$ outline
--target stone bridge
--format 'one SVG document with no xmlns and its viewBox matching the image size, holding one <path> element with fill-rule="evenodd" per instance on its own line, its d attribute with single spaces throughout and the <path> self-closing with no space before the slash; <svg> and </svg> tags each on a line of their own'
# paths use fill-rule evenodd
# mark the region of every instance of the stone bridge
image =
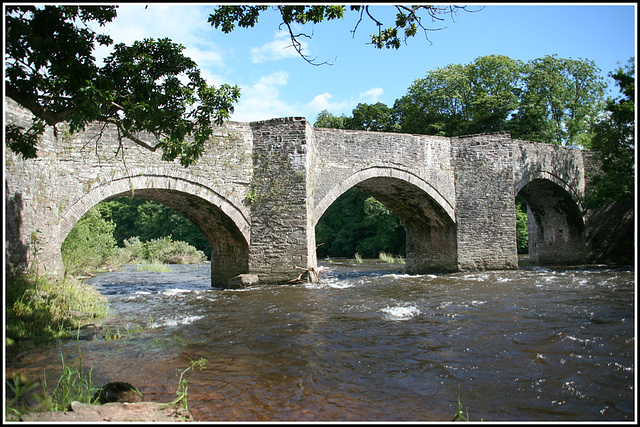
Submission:
<svg viewBox="0 0 640 427">
<path fill-rule="evenodd" d="M 84 132 L 71 135 L 63 129 L 45 134 L 36 159 L 26 161 L 5 149 L 6 264 L 13 269 L 37 268 L 42 272 L 61 274 L 64 270 L 59 248 L 74 225 L 87 211 L 101 201 L 120 196 L 135 196 L 160 202 L 189 218 L 202 232 L 212 246 L 211 284 L 225 287 L 230 279 L 242 273 L 257 274 L 261 283 L 282 283 L 298 277 L 302 268 L 317 267 L 315 227 L 322 214 L 342 194 L 354 186 L 379 200 L 400 218 L 407 228 L 406 272 L 414 273 L 517 268 L 515 197 L 519 195 L 527 202 L 529 215 L 530 261 L 535 264 L 579 264 L 588 261 L 590 250 L 586 237 L 588 224 L 581 214 L 580 199 L 585 193 L 585 174 L 593 162 L 588 151 L 511 139 L 508 134 L 490 134 L 451 138 L 434 136 L 313 128 L 304 118 L 285 118 L 249 123 L 230 122 L 217 129 L 202 158 L 188 170 L 176 162 L 162 162 L 160 155 L 129 144 L 118 147 L 115 128 L 90 125 Z M 6 122 L 30 124 L 29 114 L 5 98 Z"/>
</svg>

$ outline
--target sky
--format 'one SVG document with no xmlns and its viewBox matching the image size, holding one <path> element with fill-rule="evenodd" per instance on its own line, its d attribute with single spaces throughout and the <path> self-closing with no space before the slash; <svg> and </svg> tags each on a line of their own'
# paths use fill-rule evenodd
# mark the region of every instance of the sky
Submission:
<svg viewBox="0 0 640 427">
<path fill-rule="evenodd" d="M 236 105 L 230 120 L 249 122 L 281 117 L 304 117 L 313 125 L 319 112 L 325 110 L 337 116 L 344 114 L 349 117 L 358 103 L 372 104 L 381 102 L 392 108 L 396 99 L 401 98 L 416 79 L 424 78 L 428 71 L 454 64 L 467 64 L 482 56 L 497 54 L 524 61 L 555 54 L 562 58 L 592 60 L 612 87 L 611 96 L 618 93 L 609 74 L 636 54 L 636 3 L 551 3 L 511 4 L 505 3 L 473 4 L 454 15 L 442 15 L 443 21 L 425 22 L 430 29 L 426 37 L 420 32 L 397 50 L 377 49 L 370 45 L 370 35 L 377 31 L 372 21 L 364 20 L 356 27 L 358 15 L 347 11 L 344 19 L 305 26 L 302 30 L 313 34 L 313 38 L 303 40 L 305 53 L 318 62 L 328 61 L 331 65 L 311 66 L 291 48 L 287 35 L 279 30 L 279 13 L 271 9 L 262 13 L 255 28 L 237 28 L 227 35 L 207 22 L 216 5 L 182 3 L 126 3 L 119 5 L 117 18 L 98 32 L 109 34 L 116 43 L 128 43 L 145 38 L 169 38 L 185 47 L 184 54 L 195 61 L 210 84 L 232 84 L 241 87 L 241 99 Z M 371 5 L 372 14 L 388 26 L 396 20 L 393 4 Z M 98 60 L 109 53 L 100 48 L 96 53 Z"/>
</svg>

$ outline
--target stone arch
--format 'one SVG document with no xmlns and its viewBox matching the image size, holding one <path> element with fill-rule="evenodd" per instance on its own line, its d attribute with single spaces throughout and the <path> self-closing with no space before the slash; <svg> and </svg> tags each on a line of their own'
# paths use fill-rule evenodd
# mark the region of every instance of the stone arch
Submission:
<svg viewBox="0 0 640 427">
<path fill-rule="evenodd" d="M 540 172 L 532 173 L 529 181 L 525 182 L 521 181 L 516 188 L 516 196 L 520 196 L 527 204 L 529 239 L 529 259 L 532 264 L 561 265 L 580 264 L 586 261 L 585 225 L 581 212 L 579 193 L 564 181 L 549 172 Z"/>
<path fill-rule="evenodd" d="M 455 205 L 449 201 L 435 188 L 417 175 L 402 169 L 391 167 L 382 167 L 374 166 L 359 171 L 353 174 L 333 187 L 321 201 L 316 206 L 314 212 L 314 221 L 313 225 L 315 226 L 320 218 L 332 203 L 345 192 L 349 189 L 356 186 L 362 182 L 374 178 L 393 178 L 413 185 L 421 190 L 426 194 L 445 211 L 450 220 L 455 222 Z"/>
<path fill-rule="evenodd" d="M 316 207 L 313 225 L 315 226 L 328 207 L 341 195 L 351 188 L 356 188 L 375 198 L 396 214 L 405 225 L 407 246 L 406 269 L 408 273 L 417 274 L 440 271 L 456 271 L 458 267 L 457 262 L 457 228 L 455 220 L 455 207 L 449 202 L 432 186 L 416 175 L 398 168 L 372 167 L 357 172 L 335 185 Z"/>
<path fill-rule="evenodd" d="M 202 232 L 212 248 L 211 272 L 212 286 L 226 286 L 229 279 L 239 274 L 248 273 L 248 247 L 250 235 L 250 223 L 237 200 L 232 197 L 224 197 L 194 179 L 187 179 L 183 177 L 144 173 L 138 174 L 117 177 L 94 187 L 80 198 L 63 214 L 60 226 L 60 242 L 64 240 L 77 221 L 90 209 L 101 201 L 123 196 L 134 196 L 158 202 L 178 212 L 193 222 Z"/>
<path fill-rule="evenodd" d="M 581 193 L 567 182 L 557 175 L 551 172 L 539 170 L 537 171 L 531 172 L 529 176 L 523 177 L 521 179 L 516 185 L 515 192 L 516 196 L 520 191 L 520 190 L 534 180 L 538 179 L 543 180 L 547 180 L 552 182 L 564 190 L 579 204 L 582 197 Z"/>
</svg>

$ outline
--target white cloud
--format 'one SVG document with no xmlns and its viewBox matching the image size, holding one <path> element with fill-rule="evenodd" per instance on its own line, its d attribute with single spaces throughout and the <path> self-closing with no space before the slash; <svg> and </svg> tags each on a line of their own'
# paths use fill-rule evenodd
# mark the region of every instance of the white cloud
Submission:
<svg viewBox="0 0 640 427">
<path fill-rule="evenodd" d="M 343 111 L 349 108 L 349 106 L 353 104 L 352 100 L 339 101 L 339 102 L 332 101 L 333 95 L 329 93 L 325 92 L 325 93 L 317 95 L 308 103 L 304 106 L 306 111 L 315 111 L 316 116 L 321 110 L 326 110 L 333 113 L 333 115 L 335 111 Z"/>
<path fill-rule="evenodd" d="M 359 99 L 360 102 L 368 103 L 370 104 L 379 102 L 384 92 L 383 88 L 377 88 L 377 87 L 368 90 L 360 94 Z"/>
<path fill-rule="evenodd" d="M 279 117 L 285 117 L 295 115 L 295 106 L 291 106 L 281 99 L 279 87 L 286 85 L 289 77 L 288 73 L 283 71 L 279 71 L 262 77 L 254 85 L 241 87 L 241 98 L 239 102 L 235 107 L 235 111 L 232 116 L 232 120 L 236 121 L 245 122 L 264 120 Z"/>
<path fill-rule="evenodd" d="M 201 6 L 193 5 L 181 5 L 151 4 L 147 7 L 143 4 L 121 4 L 117 9 L 117 18 L 103 27 L 94 24 L 94 30 L 99 33 L 105 33 L 113 39 L 114 44 L 121 43 L 131 45 L 134 41 L 149 38 L 161 39 L 168 38 L 173 42 L 185 47 L 183 54 L 194 60 L 201 69 L 208 67 L 220 67 L 224 66 L 220 47 L 210 41 L 214 30 L 207 22 L 208 14 L 207 10 Z M 112 51 L 112 47 L 107 48 L 96 46 L 95 54 L 98 64 Z"/>
<path fill-rule="evenodd" d="M 251 49 L 250 53 L 253 63 L 263 63 L 268 61 L 281 59 L 298 56 L 297 51 L 293 48 L 290 37 L 288 32 L 282 31 L 275 32 L 275 38 L 273 41 L 266 43 L 260 47 L 255 47 Z M 306 42 L 301 41 L 301 49 L 305 52 L 308 46 Z"/>
<path fill-rule="evenodd" d="M 315 96 L 311 101 L 306 104 L 303 109 L 308 120 L 313 123 L 322 110 L 326 110 L 330 113 L 337 116 L 344 114 L 349 117 L 352 113 L 352 110 L 356 107 L 358 103 L 365 103 L 372 104 L 380 101 L 384 91 L 380 88 L 372 88 L 362 93 L 356 98 L 352 97 L 341 100 L 334 100 L 334 96 L 330 93 L 326 92 Z"/>
</svg>

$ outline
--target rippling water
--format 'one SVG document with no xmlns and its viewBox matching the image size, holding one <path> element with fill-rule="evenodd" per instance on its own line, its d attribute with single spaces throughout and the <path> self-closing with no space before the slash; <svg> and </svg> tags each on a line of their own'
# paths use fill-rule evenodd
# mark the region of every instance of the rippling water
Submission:
<svg viewBox="0 0 640 427">
<path fill-rule="evenodd" d="M 114 316 L 104 322 L 105 330 L 119 330 L 121 338 L 75 341 L 25 354 L 11 363 L 10 369 L 53 369 L 62 352 L 67 362 L 81 355 L 84 366 L 94 366 L 93 375 L 96 381 L 127 381 L 140 388 L 147 400 L 168 401 L 174 398 L 180 372 L 197 358 L 206 357 L 206 369 L 189 372 L 189 409 L 198 421 L 264 420 L 367 421 L 449 421 L 458 412 L 458 399 L 471 420 L 499 421 L 504 420 L 634 420 L 635 302 L 633 270 L 592 267 L 569 269 L 526 268 L 521 270 L 411 276 L 403 274 L 398 266 L 377 263 L 353 264 L 341 262 L 324 265 L 332 270 L 322 283 L 253 287 L 241 290 L 211 289 L 209 265 L 171 266 L 173 273 L 136 272 L 132 265 L 119 272 L 101 274 L 89 282 L 109 298 Z"/>
</svg>

